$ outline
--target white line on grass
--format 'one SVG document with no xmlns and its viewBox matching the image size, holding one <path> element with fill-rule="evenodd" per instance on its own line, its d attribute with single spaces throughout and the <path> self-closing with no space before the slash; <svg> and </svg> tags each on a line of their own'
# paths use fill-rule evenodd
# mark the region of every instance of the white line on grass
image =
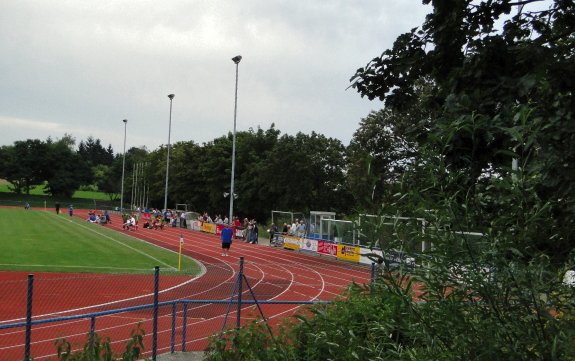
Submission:
<svg viewBox="0 0 575 361">
<path fill-rule="evenodd" d="M 110 236 L 104 234 L 95 230 L 90 227 L 81 224 L 76 222 L 71 222 L 74 224 L 110 240 L 116 243 L 126 247 L 151 259 L 158 262 L 172 270 L 176 270 L 177 268 L 164 262 L 147 253 L 130 246 L 118 240 L 117 240 Z M 149 243 L 138 239 L 134 237 L 133 238 L 148 245 Z M 65 220 L 59 217 L 58 219 Z"/>
</svg>

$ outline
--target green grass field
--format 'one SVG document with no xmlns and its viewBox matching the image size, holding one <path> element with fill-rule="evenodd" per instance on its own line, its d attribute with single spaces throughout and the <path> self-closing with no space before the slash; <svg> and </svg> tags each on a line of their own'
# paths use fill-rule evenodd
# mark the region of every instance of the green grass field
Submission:
<svg viewBox="0 0 575 361">
<path fill-rule="evenodd" d="M 122 273 L 150 273 L 156 265 L 162 270 L 177 270 L 178 258 L 177 254 L 97 224 L 92 224 L 77 218 L 70 221 L 65 214 L 57 215 L 53 212 L 35 211 L 26 211 L 22 209 L 0 208 L 0 270 L 69 272 Z M 198 263 L 187 257 L 182 257 L 182 273 L 195 275 L 201 271 Z"/>
<path fill-rule="evenodd" d="M 88 191 L 77 191 L 73 194 L 72 198 L 84 199 L 110 201 L 110 199 L 108 195 L 102 192 Z M 5 181 L 0 181 L 0 193 L 6 193 L 14 195 L 16 198 L 18 195 L 12 192 L 10 188 L 10 184 Z M 30 195 L 37 196 L 46 196 L 43 189 L 43 186 L 35 186 L 30 191 Z"/>
</svg>

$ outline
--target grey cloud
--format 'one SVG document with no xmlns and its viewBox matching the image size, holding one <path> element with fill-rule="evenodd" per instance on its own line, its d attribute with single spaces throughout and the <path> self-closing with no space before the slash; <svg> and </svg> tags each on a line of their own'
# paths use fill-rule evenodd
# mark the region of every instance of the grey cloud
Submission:
<svg viewBox="0 0 575 361">
<path fill-rule="evenodd" d="M 22 119 L 60 125 L 32 133 L 29 128 L 14 126 L 14 132 L 0 134 L 0 145 L 31 137 L 61 137 L 60 129 L 65 129 L 79 139 L 93 135 L 120 152 L 123 139 L 123 118 L 129 118 L 128 146 L 147 145 L 151 150 L 167 142 L 168 94 L 175 93 L 171 141 L 192 140 L 201 143 L 227 133 L 232 127 L 235 67 L 230 59 L 239 53 L 245 58 L 240 64 L 238 118 L 238 129 L 268 128 L 272 122 L 284 133 L 308 132 L 314 131 L 348 142 L 362 117 L 382 105 L 378 102 L 368 102 L 352 90 L 345 90 L 354 71 L 390 46 L 397 35 L 420 24 L 427 10 L 419 1 L 263 1 L 175 1 L 165 2 L 120 0 L 89 2 L 56 0 L 48 2 L 24 1 L 3 3 L 0 15 L 0 77 L 0 119 Z"/>
</svg>

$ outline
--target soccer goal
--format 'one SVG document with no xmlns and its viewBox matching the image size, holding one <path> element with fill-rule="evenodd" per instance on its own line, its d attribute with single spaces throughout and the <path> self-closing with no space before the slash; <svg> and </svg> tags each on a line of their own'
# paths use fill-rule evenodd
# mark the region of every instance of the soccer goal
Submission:
<svg viewBox="0 0 575 361">
<path fill-rule="evenodd" d="M 356 238 L 356 233 L 355 229 L 354 222 L 346 220 L 340 220 L 327 218 L 321 219 L 321 235 L 321 239 L 333 241 L 336 243 L 342 243 L 355 245 L 359 244 Z"/>
<path fill-rule="evenodd" d="M 188 212 L 188 206 L 187 204 L 177 203 L 176 206 L 176 211 L 179 211 Z"/>
<path fill-rule="evenodd" d="M 383 249 L 388 249 L 391 243 L 396 247 L 399 243 L 404 250 L 410 253 L 417 252 L 415 253 L 424 252 L 432 246 L 421 236 L 425 234 L 426 221 L 422 218 L 381 215 L 360 214 L 357 223 L 357 231 L 359 244 Z"/>
<path fill-rule="evenodd" d="M 272 210 L 271 215 L 271 222 L 275 224 L 278 228 L 281 233 L 283 225 L 286 224 L 290 226 L 297 220 L 299 221 L 303 219 L 305 222 L 305 217 L 303 213 L 299 212 L 284 211 Z"/>
</svg>

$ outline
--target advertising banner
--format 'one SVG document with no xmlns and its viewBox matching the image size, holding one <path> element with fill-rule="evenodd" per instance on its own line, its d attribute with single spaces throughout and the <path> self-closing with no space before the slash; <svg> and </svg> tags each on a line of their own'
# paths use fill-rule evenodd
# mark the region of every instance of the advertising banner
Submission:
<svg viewBox="0 0 575 361">
<path fill-rule="evenodd" d="M 295 250 L 299 250 L 300 248 L 300 238 L 291 236 L 284 236 L 284 242 L 283 247 L 286 249 Z"/>
<path fill-rule="evenodd" d="M 372 258 L 377 259 L 379 255 L 381 261 L 386 262 L 386 265 L 392 268 L 397 268 L 402 265 L 411 268 L 415 267 L 415 258 L 403 252 L 394 250 L 370 250 L 366 248 L 362 248 L 361 251 L 360 263 L 366 264 L 370 264 L 375 262 L 373 260 L 369 259 L 368 255 L 372 255 Z"/>
<path fill-rule="evenodd" d="M 303 251 L 316 252 L 318 251 L 318 240 L 309 239 L 303 238 L 305 239 L 301 239 L 301 250 Z"/>
<path fill-rule="evenodd" d="M 276 233 L 275 233 L 272 241 L 270 245 L 272 246 L 279 247 L 283 247 L 284 241 L 284 235 L 278 232 Z"/>
<path fill-rule="evenodd" d="M 382 257 L 383 255 L 382 251 L 378 249 L 371 250 L 368 248 L 361 247 L 360 252 L 360 263 L 368 265 L 370 265 L 373 263 L 378 263 L 377 261 L 378 257 Z M 369 254 L 373 259 L 373 260 L 368 257 Z"/>
<path fill-rule="evenodd" d="M 222 231 L 226 226 L 227 225 L 221 224 L 216 224 L 216 235 L 220 236 Z M 235 227 L 232 227 L 232 231 L 234 235 L 235 237 L 236 235 L 236 231 Z"/>
<path fill-rule="evenodd" d="M 201 229 L 203 232 L 215 234 L 216 232 L 216 225 L 212 223 L 208 223 L 204 222 L 202 225 L 202 229 Z"/>
<path fill-rule="evenodd" d="M 191 225 L 193 230 L 197 231 L 201 231 L 202 229 L 202 223 L 204 222 L 196 221 L 192 221 L 192 223 Z"/>
<path fill-rule="evenodd" d="M 337 258 L 340 259 L 353 262 L 359 263 L 360 257 L 360 248 L 356 246 L 338 244 L 337 247 Z"/>
<path fill-rule="evenodd" d="M 337 255 L 337 245 L 333 243 L 324 241 L 322 240 L 318 240 L 318 247 L 317 252 L 320 254 L 324 255 L 328 255 L 336 257 Z"/>
</svg>

